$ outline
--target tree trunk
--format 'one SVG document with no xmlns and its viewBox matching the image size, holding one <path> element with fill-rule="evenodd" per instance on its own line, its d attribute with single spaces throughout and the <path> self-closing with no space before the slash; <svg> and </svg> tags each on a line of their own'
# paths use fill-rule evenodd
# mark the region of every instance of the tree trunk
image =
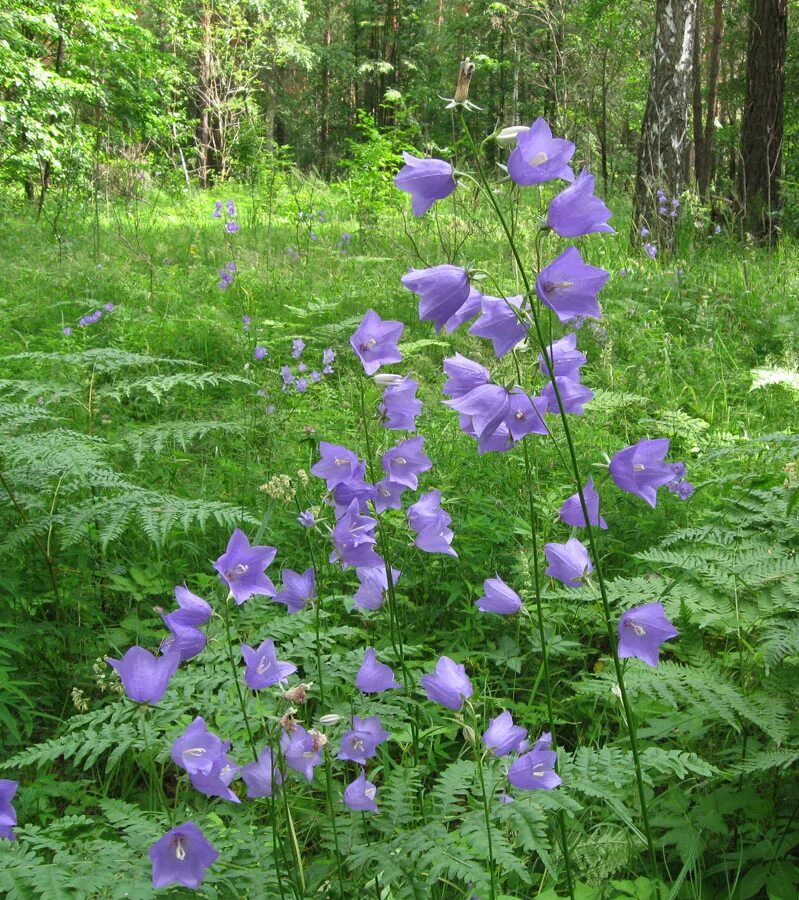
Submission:
<svg viewBox="0 0 799 900">
<path fill-rule="evenodd" d="M 37 218 L 41 215 L 49 186 L 52 170 L 51 161 L 49 158 L 45 161 L 41 176 L 41 181 L 37 212 Z M 63 62 L 66 48 L 63 30 L 59 30 L 54 68 L 55 73 L 59 75 Z M 56 116 L 51 114 L 50 119 L 51 126 L 55 122 Z"/>
<path fill-rule="evenodd" d="M 658 0 L 657 5 L 653 55 L 649 91 L 639 147 L 634 204 L 633 225 L 634 240 L 638 241 L 638 232 L 645 225 L 662 245 L 670 246 L 673 238 L 672 217 L 658 212 L 662 206 L 656 195 L 660 189 L 671 200 L 682 191 L 688 116 L 688 107 L 692 70 L 692 50 L 697 0 Z"/>
<path fill-rule="evenodd" d="M 702 0 L 699 0 L 695 18 L 692 57 L 692 116 L 694 155 L 694 172 L 697 186 L 700 180 L 700 171 L 703 155 L 703 117 L 701 64 L 702 52 Z"/>
<path fill-rule="evenodd" d="M 208 187 L 211 158 L 211 144 L 212 140 L 209 109 L 210 103 L 209 98 L 212 76 L 212 59 L 211 42 L 212 38 L 211 27 L 211 10 L 207 7 L 202 10 L 201 26 L 202 30 L 202 47 L 200 56 L 199 89 L 200 121 L 198 133 L 199 178 L 202 188 Z"/>
<path fill-rule="evenodd" d="M 699 193 L 703 200 L 707 200 L 715 169 L 714 146 L 716 128 L 715 124 L 718 114 L 718 96 L 723 28 L 723 0 L 714 0 L 714 17 L 707 77 L 707 103 L 704 133 L 701 143 L 701 157 L 697 156 L 697 177 Z"/>
<path fill-rule="evenodd" d="M 780 187 L 783 114 L 784 76 L 787 36 L 787 0 L 751 0 L 749 19 L 749 35 L 747 61 L 747 91 L 741 133 L 741 147 L 742 163 L 739 181 L 739 194 L 745 226 L 760 240 L 776 241 L 781 203 Z"/>
</svg>

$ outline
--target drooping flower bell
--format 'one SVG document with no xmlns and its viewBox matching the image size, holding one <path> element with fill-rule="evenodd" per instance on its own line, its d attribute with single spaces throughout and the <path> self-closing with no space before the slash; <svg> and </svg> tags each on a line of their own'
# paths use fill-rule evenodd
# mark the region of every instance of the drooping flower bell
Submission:
<svg viewBox="0 0 799 900">
<path fill-rule="evenodd" d="M 557 178 L 570 182 L 574 182 L 574 174 L 568 164 L 575 151 L 575 145 L 567 140 L 553 137 L 549 126 L 545 119 L 539 117 L 528 130 L 517 133 L 516 145 L 508 159 L 508 173 L 512 181 L 523 186 L 535 185 Z"/>
<path fill-rule="evenodd" d="M 588 520 L 591 526 L 607 529 L 607 523 L 599 513 L 600 498 L 594 486 L 593 478 L 589 478 L 587 482 L 583 487 L 583 496 L 588 513 Z M 586 522 L 579 495 L 576 493 L 565 500 L 559 511 L 560 520 L 573 527 L 586 527 Z"/>
<path fill-rule="evenodd" d="M 190 781 L 193 787 L 201 793 L 207 796 L 220 798 L 237 804 L 241 802 L 238 796 L 230 789 L 230 785 L 239 773 L 239 768 L 229 756 L 222 755 L 213 763 L 210 772 L 190 773 Z"/>
<path fill-rule="evenodd" d="M 489 578 L 484 581 L 484 595 L 477 600 L 477 608 L 482 612 L 491 612 L 503 615 L 511 615 L 519 612 L 522 607 L 522 601 L 518 594 L 514 591 L 497 575 L 495 578 Z"/>
<path fill-rule="evenodd" d="M 272 582 L 265 574 L 265 570 L 275 558 L 276 548 L 268 546 L 251 546 L 245 533 L 237 528 L 230 539 L 225 552 L 213 563 L 223 583 L 227 585 L 237 605 L 240 605 L 253 595 L 263 595 L 274 598 L 275 588 Z"/>
<path fill-rule="evenodd" d="M 601 313 L 597 299 L 598 292 L 603 288 L 609 277 L 609 271 L 586 264 L 577 248 L 569 247 L 561 254 L 538 273 L 535 286 L 537 295 L 544 304 L 555 312 L 561 322 L 565 322 L 578 318 L 601 318 Z"/>
<path fill-rule="evenodd" d="M 368 309 L 361 323 L 350 339 L 350 344 L 363 365 L 367 375 L 373 375 L 381 366 L 401 361 L 402 357 L 397 345 L 404 329 L 404 323 L 393 320 L 383 320 L 374 310 Z"/>
<path fill-rule="evenodd" d="M 594 194 L 595 178 L 584 168 L 575 181 L 550 201 L 547 217 L 547 225 L 561 237 L 576 237 L 592 233 L 615 233 L 614 229 L 606 223 L 612 213 L 602 200 Z"/>
<path fill-rule="evenodd" d="M 410 194 L 412 201 L 412 213 L 419 218 L 424 215 L 436 201 L 447 197 L 456 189 L 457 185 L 451 164 L 443 160 L 431 158 L 419 158 L 403 150 L 404 165 L 394 178 L 394 185 L 401 190 Z"/>
<path fill-rule="evenodd" d="M 525 790 L 534 790 L 539 789 L 550 790 L 561 784 L 562 780 L 554 770 L 557 758 L 555 751 L 547 749 L 541 749 L 537 747 L 517 758 L 512 764 L 508 772 L 508 779 L 513 786 Z"/>
<path fill-rule="evenodd" d="M 616 453 L 611 460 L 609 467 L 610 474 L 617 487 L 642 499 L 655 509 L 657 501 L 657 489 L 670 483 L 677 478 L 671 464 L 664 462 L 670 446 L 670 438 L 659 439 L 641 439 L 635 444 Z"/>
<path fill-rule="evenodd" d="M 379 556 L 374 554 L 379 561 L 378 565 L 365 566 L 356 568 L 356 573 L 360 586 L 353 596 L 354 606 L 360 609 L 376 610 L 382 607 L 388 587 L 388 582 L 385 565 Z M 401 574 L 399 570 L 392 568 L 392 584 L 396 585 L 397 581 Z"/>
<path fill-rule="evenodd" d="M 376 794 L 376 786 L 365 778 L 365 772 L 362 768 L 359 776 L 345 788 L 343 795 L 343 800 L 346 806 L 355 811 L 363 811 L 380 812 L 375 800 Z"/>
<path fill-rule="evenodd" d="M 19 786 L 19 782 L 9 779 L 0 779 L 0 839 L 4 839 L 10 841 L 15 841 L 16 839 L 13 829 L 17 822 L 17 814 L 11 802 Z"/>
<path fill-rule="evenodd" d="M 519 295 L 506 298 L 483 296 L 481 300 L 482 314 L 470 328 L 469 333 L 476 336 L 490 339 L 493 343 L 494 351 L 499 359 L 520 343 L 527 336 L 527 329 L 524 323 L 520 321 L 515 310 L 522 310 L 524 306 L 524 298 Z"/>
<path fill-rule="evenodd" d="M 370 694 L 400 687 L 396 681 L 393 670 L 386 664 L 379 662 L 374 648 L 368 647 L 365 652 L 363 661 L 356 676 L 355 685 L 362 693 Z"/>
<path fill-rule="evenodd" d="M 570 538 L 566 543 L 548 543 L 543 546 L 548 565 L 544 573 L 572 588 L 578 588 L 582 586 L 587 576 L 593 569 L 587 550 L 582 543 L 575 538 Z"/>
<path fill-rule="evenodd" d="M 410 378 L 400 378 L 398 382 L 388 385 L 384 391 L 380 409 L 384 427 L 388 430 L 399 430 L 412 431 L 416 430 L 416 418 L 422 410 L 422 402 L 415 397 L 419 386 L 418 382 Z"/>
<path fill-rule="evenodd" d="M 520 726 L 514 725 L 511 713 L 504 710 L 500 715 L 491 720 L 487 729 L 483 735 L 483 741 L 487 748 L 497 757 L 501 757 L 515 751 L 519 751 L 527 736 L 527 730 Z"/>
<path fill-rule="evenodd" d="M 108 658 L 108 664 L 118 672 L 127 696 L 135 702 L 153 704 L 158 703 L 163 696 L 170 680 L 180 664 L 181 654 L 176 650 L 171 650 L 162 656 L 156 657 L 141 646 L 133 646 L 127 650 L 121 660 Z"/>
<path fill-rule="evenodd" d="M 467 675 L 463 664 L 458 664 L 448 656 L 442 656 L 437 663 L 434 673 L 422 676 L 420 681 L 429 699 L 450 709 L 458 710 L 462 708 L 464 700 L 472 696 L 473 687 Z"/>
<path fill-rule="evenodd" d="M 152 882 L 155 889 L 174 884 L 179 884 L 196 890 L 203 881 L 206 869 L 214 863 L 218 857 L 218 853 L 194 822 L 189 821 L 170 830 L 150 848 L 149 855 L 152 862 Z"/>
<path fill-rule="evenodd" d="M 401 278 L 402 285 L 419 296 L 419 318 L 423 321 L 433 321 L 437 332 L 466 304 L 470 296 L 470 286 L 468 274 L 465 269 L 450 264 L 444 264 L 420 270 L 413 269 Z"/>
<path fill-rule="evenodd" d="M 281 573 L 282 589 L 274 596 L 274 601 L 286 605 L 289 613 L 298 613 L 315 599 L 316 593 L 315 571 L 310 567 L 301 574 L 289 569 L 283 569 Z"/>
<path fill-rule="evenodd" d="M 257 760 L 240 768 L 240 774 L 247 787 L 247 796 L 252 799 L 272 796 L 275 788 L 282 783 L 282 775 L 278 767 L 275 763 L 273 751 L 268 745 L 260 753 Z"/>
<path fill-rule="evenodd" d="M 637 657 L 653 667 L 657 667 L 659 660 L 659 648 L 662 643 L 678 635 L 678 631 L 668 619 L 663 605 L 659 602 L 653 602 L 625 611 L 621 616 L 618 627 L 619 642 L 618 647 L 619 658 Z"/>
<path fill-rule="evenodd" d="M 408 508 L 408 522 L 411 529 L 417 533 L 414 543 L 421 550 L 432 553 L 443 553 L 457 558 L 457 552 L 450 546 L 455 533 L 449 528 L 451 516 L 440 507 L 441 494 L 440 490 L 436 489 L 429 492 L 422 494 L 419 500 Z"/>
</svg>

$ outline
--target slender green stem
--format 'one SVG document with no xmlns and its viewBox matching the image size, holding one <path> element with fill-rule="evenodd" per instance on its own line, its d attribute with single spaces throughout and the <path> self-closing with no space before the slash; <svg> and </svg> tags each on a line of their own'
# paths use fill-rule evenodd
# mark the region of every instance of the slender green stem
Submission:
<svg viewBox="0 0 799 900">
<path fill-rule="evenodd" d="M 333 834 L 335 852 L 336 856 L 336 864 L 340 890 L 342 900 L 346 897 L 341 855 L 332 793 L 332 778 L 329 754 L 325 753 L 325 774 L 326 792 L 328 807 Z"/>
<path fill-rule="evenodd" d="M 315 576 L 317 597 L 314 606 L 315 653 L 319 683 L 320 702 L 324 707 L 325 695 L 323 669 L 321 658 L 321 626 L 320 622 L 321 612 L 321 592 L 319 582 L 320 571 L 317 565 L 311 535 L 306 533 L 307 542 L 312 565 Z M 295 502 L 298 513 L 303 512 L 298 498 L 295 493 Z"/>
<path fill-rule="evenodd" d="M 496 900 L 496 868 L 493 850 L 493 842 L 491 826 L 490 801 L 486 791 L 482 757 L 480 752 L 477 735 L 479 730 L 476 713 L 471 705 L 467 700 L 466 705 L 471 714 L 472 738 L 472 744 L 476 768 L 481 789 L 488 850 L 490 881 L 490 900 Z"/>
<path fill-rule="evenodd" d="M 235 686 L 248 737 L 248 741 L 250 746 L 254 761 L 257 761 L 258 755 L 246 707 L 246 703 L 240 683 L 240 673 L 233 656 L 229 609 L 230 598 L 228 597 L 223 604 L 227 654 L 231 669 L 232 679 Z"/>
</svg>

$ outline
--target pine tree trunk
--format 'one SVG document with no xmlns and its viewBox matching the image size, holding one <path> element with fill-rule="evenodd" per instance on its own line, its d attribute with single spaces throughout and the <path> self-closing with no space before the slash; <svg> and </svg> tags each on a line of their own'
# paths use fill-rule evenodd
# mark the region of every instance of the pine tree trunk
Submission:
<svg viewBox="0 0 799 900">
<path fill-rule="evenodd" d="M 742 163 L 739 180 L 739 192 L 745 227 L 761 240 L 776 241 L 781 203 L 780 186 L 783 121 L 784 76 L 787 36 L 787 0 L 751 0 L 749 18 L 749 36 L 747 60 L 747 93 L 741 132 L 741 149 Z"/>
<path fill-rule="evenodd" d="M 639 147 L 633 215 L 633 235 L 636 242 L 640 228 L 646 226 L 662 245 L 670 246 L 672 241 L 672 221 L 668 215 L 658 215 L 657 190 L 663 190 L 670 200 L 683 189 L 683 182 L 689 101 L 692 82 L 692 51 L 697 0 L 658 0 L 650 84 Z"/>
</svg>

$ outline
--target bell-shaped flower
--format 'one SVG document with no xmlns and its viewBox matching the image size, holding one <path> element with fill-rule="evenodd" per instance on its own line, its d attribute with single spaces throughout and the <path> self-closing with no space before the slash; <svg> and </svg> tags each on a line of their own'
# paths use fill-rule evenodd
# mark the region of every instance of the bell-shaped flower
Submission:
<svg viewBox="0 0 799 900">
<path fill-rule="evenodd" d="M 180 654 L 180 663 L 185 662 L 197 656 L 206 646 L 207 638 L 205 634 L 193 625 L 184 624 L 181 620 L 182 609 L 169 614 L 162 614 L 162 618 L 170 633 L 162 642 L 159 649 L 162 655 L 174 650 Z"/>
<path fill-rule="evenodd" d="M 382 607 L 388 587 L 386 569 L 382 559 L 375 554 L 379 561 L 379 565 L 359 567 L 355 570 L 360 585 L 353 598 L 355 608 L 374 610 Z M 401 573 L 396 569 L 392 568 L 392 581 L 395 586 Z"/>
<path fill-rule="evenodd" d="M 583 487 L 583 496 L 588 513 L 588 520 L 591 526 L 607 529 L 607 524 L 605 519 L 599 515 L 600 499 L 594 485 L 593 479 L 589 478 L 587 482 Z M 586 521 L 578 492 L 564 501 L 559 511 L 559 518 L 565 523 L 573 527 L 586 527 Z"/>
<path fill-rule="evenodd" d="M 518 594 L 514 591 L 497 575 L 495 578 L 489 578 L 484 581 L 484 595 L 477 600 L 477 608 L 482 612 L 491 612 L 503 615 L 511 615 L 519 612 L 522 607 L 522 601 Z"/>
<path fill-rule="evenodd" d="M 488 384 L 491 380 L 490 372 L 480 364 L 463 357 L 459 352 L 453 357 L 445 359 L 443 365 L 444 371 L 448 378 L 443 387 L 443 394 L 454 399 L 464 396 L 476 388 Z"/>
<path fill-rule="evenodd" d="M 504 421 L 514 442 L 531 433 L 540 434 L 548 434 L 549 430 L 545 422 L 545 416 L 548 406 L 547 400 L 542 397 L 530 397 L 521 387 L 515 387 L 509 394 L 509 406 Z"/>
<path fill-rule="evenodd" d="M 374 648 L 369 647 L 365 652 L 363 661 L 356 675 L 355 686 L 364 694 L 377 693 L 401 686 L 396 682 L 393 670 L 386 664 L 379 662 L 376 657 L 376 652 Z"/>
<path fill-rule="evenodd" d="M 611 460 L 609 470 L 614 483 L 622 490 L 638 496 L 655 509 L 657 499 L 657 489 L 675 480 L 676 476 L 670 464 L 664 461 L 670 445 L 670 438 L 660 439 L 641 439 L 635 444 L 616 453 Z"/>
<path fill-rule="evenodd" d="M 598 292 L 602 289 L 609 278 L 609 272 L 603 269 L 585 264 L 577 247 L 569 247 L 553 261 L 540 271 L 536 280 L 536 292 L 541 301 L 556 314 L 562 323 L 577 318 L 601 318 L 601 313 L 597 299 Z"/>
<path fill-rule="evenodd" d="M 310 783 L 313 779 L 314 768 L 322 762 L 322 749 L 324 745 L 314 733 L 307 732 L 302 725 L 296 724 L 290 734 L 284 731 L 281 737 L 281 748 L 287 765 L 305 776 Z"/>
<path fill-rule="evenodd" d="M 566 543 L 548 543 L 543 546 L 548 565 L 545 571 L 546 576 L 550 576 L 572 588 L 578 588 L 582 586 L 587 576 L 593 569 L 587 550 L 582 543 L 575 538 L 570 538 Z"/>
<path fill-rule="evenodd" d="M 362 477 L 365 469 L 365 465 L 356 454 L 343 446 L 321 441 L 319 447 L 321 459 L 311 467 L 311 473 L 325 480 L 328 490 L 332 490 L 336 485 L 346 482 L 355 477 Z"/>
<path fill-rule="evenodd" d="M 584 168 L 575 181 L 551 200 L 547 215 L 547 225 L 561 237 L 576 237 L 592 233 L 615 233 L 614 229 L 606 223 L 612 213 L 602 200 L 594 194 L 595 178 Z"/>
<path fill-rule="evenodd" d="M 347 731 L 342 735 L 338 758 L 365 764 L 367 759 L 375 756 L 379 744 L 387 740 L 390 735 L 388 731 L 384 730 L 378 716 L 364 718 L 353 716 L 352 729 Z"/>
<path fill-rule="evenodd" d="M 387 477 L 378 482 L 374 485 L 375 491 L 375 495 L 373 500 L 375 512 L 379 514 L 388 509 L 402 509 L 402 496 L 404 492 L 408 490 L 408 485 L 393 481 Z"/>
<path fill-rule="evenodd" d="M 464 700 L 472 696 L 473 687 L 467 675 L 463 664 L 458 664 L 447 656 L 442 656 L 437 663 L 434 673 L 422 676 L 420 680 L 429 700 L 436 702 L 450 709 L 458 710 L 462 708 Z"/>
<path fill-rule="evenodd" d="M 395 177 L 393 182 L 397 188 L 411 195 L 413 214 L 418 217 L 423 216 L 431 207 L 435 201 L 446 198 L 454 191 L 457 185 L 451 164 L 443 160 L 431 158 L 419 158 L 403 150 L 403 157 L 405 164 Z"/>
<path fill-rule="evenodd" d="M 476 336 L 492 340 L 495 355 L 500 358 L 520 343 L 527 335 L 527 327 L 518 317 L 516 311 L 523 308 L 524 298 L 520 295 L 503 299 L 483 295 L 481 302 L 481 315 L 471 327 L 469 333 Z"/>
<path fill-rule="evenodd" d="M 400 321 L 388 320 L 384 321 L 374 310 L 368 309 L 361 323 L 350 339 L 350 344 L 362 363 L 367 375 L 373 375 L 381 366 L 401 361 L 402 357 L 397 345 L 405 326 Z"/>
<path fill-rule="evenodd" d="M 335 486 L 332 490 L 333 499 L 336 510 L 336 517 L 340 518 L 346 512 L 353 500 L 357 501 L 360 512 L 365 514 L 368 510 L 368 502 L 375 499 L 375 487 L 364 480 L 365 464 L 363 464 L 363 471 L 359 468 L 356 474 Z"/>
<path fill-rule="evenodd" d="M 174 590 L 179 609 L 176 613 L 171 614 L 183 624 L 197 627 L 206 623 L 210 620 L 212 613 L 212 608 L 206 601 L 188 590 L 185 586 L 176 586 Z"/>
<path fill-rule="evenodd" d="M 216 735 L 208 730 L 203 717 L 196 717 L 179 738 L 175 740 L 172 746 L 170 755 L 175 764 L 190 774 L 209 774 L 218 760 L 224 756 L 230 748 L 230 742 L 224 742 Z"/>
<path fill-rule="evenodd" d="M 19 786 L 19 782 L 8 779 L 0 779 L 0 839 L 11 841 L 17 840 L 13 829 L 17 822 L 17 814 L 11 802 Z"/>
<path fill-rule="evenodd" d="M 533 790 L 537 789 L 550 790 L 560 785 L 563 781 L 554 770 L 557 760 L 557 753 L 551 750 L 544 750 L 535 749 L 518 757 L 511 765 L 508 772 L 508 780 L 515 787 L 526 790 Z"/>
<path fill-rule="evenodd" d="M 214 566 L 222 580 L 228 587 L 237 605 L 240 605 L 253 595 L 275 596 L 275 588 L 272 582 L 265 574 L 265 570 L 275 558 L 276 548 L 268 546 L 251 546 L 245 533 L 237 528 L 230 539 L 225 552 L 215 561 Z"/>
<path fill-rule="evenodd" d="M 625 611 L 621 616 L 618 626 L 618 654 L 619 658 L 637 657 L 653 667 L 658 665 L 660 644 L 678 635 L 678 631 L 667 618 L 664 606 L 659 602 L 653 602 Z"/>
<path fill-rule="evenodd" d="M 107 659 L 108 663 L 119 675 L 127 696 L 136 702 L 155 704 L 163 697 L 169 682 L 180 664 L 180 653 L 176 650 L 171 651 L 162 656 L 156 657 L 141 646 L 133 646 L 127 650 L 121 660 Z"/>
<path fill-rule="evenodd" d="M 489 383 L 478 386 L 466 394 L 444 401 L 444 404 L 469 417 L 475 434 L 479 440 L 486 440 L 492 436 L 503 423 L 508 413 L 510 406 L 510 394 L 504 386 Z"/>
<path fill-rule="evenodd" d="M 275 602 L 284 603 L 287 607 L 289 613 L 298 613 L 316 598 L 316 586 L 314 569 L 310 567 L 300 574 L 290 569 L 283 569 L 281 573 L 282 585 L 282 590 L 277 593 L 274 598 Z"/>
<path fill-rule="evenodd" d="M 379 566 L 383 561 L 373 549 L 377 541 L 374 535 L 377 520 L 360 512 L 358 500 L 353 499 L 346 512 L 339 518 L 331 532 L 334 549 L 330 556 L 330 562 L 340 560 L 344 568 L 350 567 Z"/>
<path fill-rule="evenodd" d="M 572 332 L 548 346 L 545 354 L 538 354 L 538 361 L 543 375 L 550 376 L 550 363 L 556 376 L 569 378 L 579 383 L 581 375 L 581 367 L 586 361 L 586 356 L 576 348 L 577 335 Z"/>
<path fill-rule="evenodd" d="M 375 800 L 377 787 L 366 779 L 364 769 L 361 769 L 360 775 L 344 789 L 343 802 L 351 809 L 357 811 L 363 811 L 380 812 Z"/>
<path fill-rule="evenodd" d="M 231 758 L 223 755 L 216 760 L 208 773 L 190 773 L 190 782 L 195 789 L 207 796 L 216 797 L 235 803 L 241 802 L 238 796 L 231 790 L 229 786 L 239 773 L 239 768 Z"/>
<path fill-rule="evenodd" d="M 583 405 L 594 397 L 593 391 L 573 379 L 566 377 L 556 377 L 558 392 L 565 414 L 584 415 Z M 542 388 L 541 397 L 547 404 L 547 411 L 553 414 L 559 414 L 560 408 L 553 384 L 549 382 Z"/>
<path fill-rule="evenodd" d="M 557 178 L 571 182 L 575 179 L 569 163 L 575 151 L 575 145 L 567 140 L 553 137 L 549 126 L 545 119 L 539 117 L 528 130 L 516 132 L 516 146 L 509 156 L 507 166 L 511 180 L 522 186 L 536 185 Z"/>
<path fill-rule="evenodd" d="M 382 458 L 382 465 L 390 480 L 396 483 L 403 484 L 414 490 L 418 487 L 418 475 L 432 468 L 432 460 L 423 452 L 424 438 L 420 436 L 405 440 L 385 453 Z"/>
<path fill-rule="evenodd" d="M 527 738 L 527 730 L 520 726 L 514 725 L 510 711 L 505 711 L 490 721 L 489 726 L 483 735 L 483 741 L 486 747 L 498 758 L 520 750 L 522 743 Z"/>
<path fill-rule="evenodd" d="M 152 884 L 155 889 L 177 884 L 196 890 L 201 884 L 204 878 L 206 869 L 215 862 L 219 854 L 193 821 L 188 822 L 170 830 L 150 848 L 149 853 L 152 864 Z"/>
<path fill-rule="evenodd" d="M 414 543 L 418 548 L 430 553 L 444 553 L 457 558 L 457 554 L 451 546 L 454 535 L 449 526 L 452 517 L 440 507 L 441 491 L 436 489 L 421 495 L 419 501 L 408 508 L 408 522 L 411 529 L 418 533 Z"/>
<path fill-rule="evenodd" d="M 481 310 L 482 293 L 473 287 L 470 287 L 470 291 L 466 300 L 463 304 L 445 323 L 445 328 L 448 334 L 452 334 L 459 327 L 479 314 Z"/>
<path fill-rule="evenodd" d="M 278 661 L 275 649 L 274 642 L 270 639 L 266 639 L 256 650 L 246 644 L 241 644 L 241 651 L 246 665 L 245 680 L 247 686 L 254 690 L 260 690 L 285 680 L 298 669 L 293 663 Z"/>
<path fill-rule="evenodd" d="M 397 430 L 412 431 L 416 430 L 416 418 L 422 410 L 422 402 L 415 397 L 419 386 L 418 381 L 408 378 L 402 378 L 398 383 L 388 386 L 384 391 L 380 410 L 384 427 L 389 430 Z"/>
<path fill-rule="evenodd" d="M 419 318 L 423 321 L 434 321 L 437 333 L 468 302 L 470 295 L 470 287 L 468 273 L 462 268 L 447 264 L 420 270 L 413 269 L 401 278 L 401 282 L 406 288 L 419 296 Z"/>
<path fill-rule="evenodd" d="M 242 767 L 239 774 L 247 787 L 247 797 L 252 799 L 272 796 L 275 788 L 282 783 L 282 775 L 275 763 L 273 752 L 271 748 L 267 746 L 260 753 L 256 761 Z"/>
</svg>

